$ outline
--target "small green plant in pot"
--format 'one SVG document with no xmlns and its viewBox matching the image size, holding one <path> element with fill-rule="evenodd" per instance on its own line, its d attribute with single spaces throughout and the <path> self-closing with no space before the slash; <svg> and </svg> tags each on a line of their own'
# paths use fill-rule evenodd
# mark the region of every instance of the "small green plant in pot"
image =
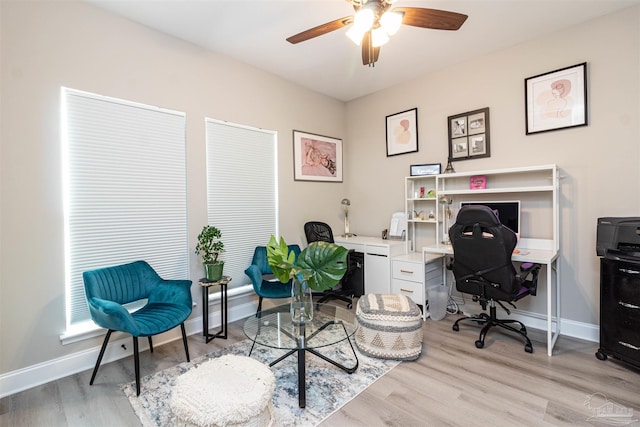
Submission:
<svg viewBox="0 0 640 427">
<path fill-rule="evenodd" d="M 195 249 L 195 253 L 202 256 L 206 279 L 212 281 L 216 281 L 221 280 L 224 263 L 224 261 L 219 259 L 220 254 L 224 251 L 224 244 L 221 240 L 221 231 L 214 226 L 206 225 L 198 236 L 198 243 Z"/>
<path fill-rule="evenodd" d="M 306 248 L 301 251 L 296 262 L 294 253 L 288 249 L 288 245 L 281 236 L 279 243 L 273 234 L 267 246 L 267 258 L 271 269 L 276 277 L 280 282 L 287 283 L 292 280 L 291 316 L 294 323 L 303 323 L 311 320 L 313 316 L 313 304 L 310 290 L 321 291 L 331 289 L 339 283 L 347 269 L 347 261 L 348 250 L 341 246 L 331 243 L 319 241 L 310 243 Z"/>
</svg>

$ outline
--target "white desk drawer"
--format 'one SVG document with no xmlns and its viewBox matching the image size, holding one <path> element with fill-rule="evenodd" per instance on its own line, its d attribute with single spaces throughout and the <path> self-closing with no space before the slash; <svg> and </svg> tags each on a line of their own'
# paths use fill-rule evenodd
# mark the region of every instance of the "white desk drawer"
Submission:
<svg viewBox="0 0 640 427">
<path fill-rule="evenodd" d="M 407 280 L 422 283 L 424 280 L 424 264 L 420 263 L 416 263 L 404 261 L 393 260 L 392 265 L 392 277 L 395 279 Z"/>
<path fill-rule="evenodd" d="M 424 285 L 421 283 L 407 281 L 403 280 L 393 279 L 392 282 L 392 293 L 397 294 L 401 294 L 406 296 L 410 298 L 418 304 L 423 305 L 425 302 L 424 289 Z"/>
<path fill-rule="evenodd" d="M 367 244 L 365 249 L 367 254 L 379 255 L 388 256 L 390 251 L 389 246 L 385 245 L 384 246 Z"/>
</svg>

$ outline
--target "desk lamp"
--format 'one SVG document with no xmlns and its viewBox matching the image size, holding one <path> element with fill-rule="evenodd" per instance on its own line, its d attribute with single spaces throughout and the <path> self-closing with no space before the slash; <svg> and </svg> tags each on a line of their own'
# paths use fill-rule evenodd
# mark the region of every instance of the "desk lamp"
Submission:
<svg viewBox="0 0 640 427">
<path fill-rule="evenodd" d="M 349 221 L 348 212 L 350 204 L 350 200 L 346 198 L 345 198 L 341 200 L 341 205 L 343 206 L 345 214 L 344 223 L 344 227 L 345 231 L 343 237 L 352 237 L 356 235 L 351 233 L 349 231 Z"/>
<path fill-rule="evenodd" d="M 450 206 L 453 201 L 451 197 L 444 195 L 439 198 L 439 202 L 444 205 L 443 232 L 443 238 L 442 243 L 446 245 L 451 244 L 449 237 L 449 233 L 450 221 L 452 214 Z"/>
</svg>

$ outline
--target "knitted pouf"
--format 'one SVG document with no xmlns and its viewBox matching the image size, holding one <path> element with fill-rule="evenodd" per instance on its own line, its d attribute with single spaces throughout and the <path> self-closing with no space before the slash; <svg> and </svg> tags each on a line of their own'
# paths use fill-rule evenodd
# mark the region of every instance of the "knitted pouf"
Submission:
<svg viewBox="0 0 640 427">
<path fill-rule="evenodd" d="M 420 357 L 423 339 L 422 322 L 422 314 L 417 304 L 407 297 L 399 294 L 366 294 L 358 300 L 356 315 L 359 327 L 356 333 L 356 344 L 360 351 L 369 356 L 386 359 L 405 360 L 414 360 Z"/>
<path fill-rule="evenodd" d="M 199 365 L 179 377 L 172 391 L 170 406 L 175 416 L 175 425 L 182 426 L 215 427 L 219 426 L 234 427 L 245 426 L 258 427 L 269 426 L 273 424 L 272 398 L 275 387 L 275 376 L 267 366 L 251 358 L 232 355 L 225 355 Z"/>
</svg>

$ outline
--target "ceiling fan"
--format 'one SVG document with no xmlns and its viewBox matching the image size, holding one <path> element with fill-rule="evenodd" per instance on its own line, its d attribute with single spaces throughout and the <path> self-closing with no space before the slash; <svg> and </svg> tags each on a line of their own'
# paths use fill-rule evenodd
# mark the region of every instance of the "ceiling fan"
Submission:
<svg viewBox="0 0 640 427">
<path fill-rule="evenodd" d="M 434 9 L 410 7 L 398 7 L 391 9 L 392 4 L 397 0 L 345 0 L 353 5 L 356 12 L 354 15 L 341 18 L 312 28 L 301 32 L 286 39 L 293 44 L 299 43 L 347 26 L 353 24 L 347 35 L 357 44 L 362 46 L 362 55 L 363 65 L 373 66 L 378 59 L 380 47 L 388 41 L 390 36 L 396 33 L 402 24 L 423 28 L 443 30 L 458 30 L 467 19 L 467 15 L 453 12 Z"/>
</svg>

